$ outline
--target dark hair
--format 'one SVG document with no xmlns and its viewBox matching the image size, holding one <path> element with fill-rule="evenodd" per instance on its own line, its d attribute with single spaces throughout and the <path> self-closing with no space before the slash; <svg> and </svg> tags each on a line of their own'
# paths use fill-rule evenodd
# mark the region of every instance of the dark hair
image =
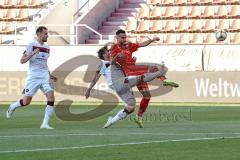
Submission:
<svg viewBox="0 0 240 160">
<path fill-rule="evenodd" d="M 116 35 L 118 35 L 122 33 L 126 34 L 125 30 L 119 29 L 116 33 Z"/>
<path fill-rule="evenodd" d="M 43 30 L 47 30 L 48 29 L 44 26 L 39 26 L 36 30 L 36 34 L 37 34 L 43 31 Z"/>
<path fill-rule="evenodd" d="M 106 54 L 107 49 L 105 45 L 104 47 L 100 48 L 97 53 L 98 53 L 98 57 L 103 60 L 104 60 L 104 59 L 103 55 Z"/>
</svg>

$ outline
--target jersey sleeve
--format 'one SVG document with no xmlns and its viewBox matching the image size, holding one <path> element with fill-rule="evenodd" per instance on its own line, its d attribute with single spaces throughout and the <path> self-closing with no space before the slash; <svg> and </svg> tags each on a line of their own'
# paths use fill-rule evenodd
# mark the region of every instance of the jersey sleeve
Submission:
<svg viewBox="0 0 240 160">
<path fill-rule="evenodd" d="M 139 43 L 131 43 L 130 45 L 130 49 L 129 50 L 131 53 L 137 51 L 139 47 Z"/>
<path fill-rule="evenodd" d="M 104 65 L 102 61 L 100 62 L 102 63 L 100 63 L 96 72 L 102 74 L 104 74 L 104 66 L 103 68 Z"/>
<path fill-rule="evenodd" d="M 119 48 L 116 48 L 112 50 L 110 54 L 110 59 L 112 60 L 117 54 L 122 52 L 123 51 Z"/>
<path fill-rule="evenodd" d="M 24 54 L 29 55 L 31 54 L 33 50 L 32 51 L 33 47 L 33 44 L 31 42 L 30 44 L 26 46 L 26 48 L 24 52 Z"/>
</svg>

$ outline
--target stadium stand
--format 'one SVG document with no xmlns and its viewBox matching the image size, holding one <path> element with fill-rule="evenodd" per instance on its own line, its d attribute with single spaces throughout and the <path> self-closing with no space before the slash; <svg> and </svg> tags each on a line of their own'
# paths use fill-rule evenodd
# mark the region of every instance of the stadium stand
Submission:
<svg viewBox="0 0 240 160">
<path fill-rule="evenodd" d="M 217 30 L 224 30 L 230 34 L 231 38 L 222 43 L 234 43 L 238 41 L 233 38 L 236 33 L 240 32 L 240 25 L 239 21 L 240 15 L 240 0 L 122 0 L 118 7 L 111 14 L 106 20 L 98 24 L 99 26 L 94 29 L 101 34 L 104 41 L 112 41 L 116 30 L 120 29 L 124 29 L 128 32 L 130 39 L 138 41 L 142 40 L 147 35 L 156 36 L 161 34 L 164 39 L 162 42 L 165 44 L 166 42 L 181 44 L 181 41 L 183 44 L 190 43 L 196 44 L 199 43 L 220 43 L 211 39 Z M 17 24 L 28 23 L 33 20 L 33 16 L 37 14 L 37 11 L 33 14 L 32 10 L 37 10 L 45 7 L 50 1 L 34 0 L 0 0 L 0 17 L 1 29 L 0 34 L 13 34 L 12 28 L 17 28 L 15 27 L 5 27 L 8 26 L 14 26 Z M 100 36 L 93 32 L 89 35 L 86 35 L 90 38 L 85 38 L 83 43 L 92 44 L 96 44 L 100 43 Z M 82 33 L 75 33 L 77 37 Z M 169 36 L 164 34 L 172 34 Z M 169 39 L 171 36 L 173 40 Z M 211 37 L 208 39 L 205 37 Z M 199 34 L 198 36 L 194 34 Z"/>
<path fill-rule="evenodd" d="M 19 34 L 23 34 L 18 32 L 30 25 L 34 24 L 36 22 L 33 22 L 34 18 L 35 17 L 39 16 L 39 12 L 50 3 L 53 1 L 49 0 L 0 0 L 0 32 L 2 39 L 2 43 L 6 40 L 7 42 L 11 42 L 14 41 L 12 36 L 7 36 L 9 35 L 18 33 Z M 26 27 L 21 27 L 21 26 L 25 26 Z M 8 43 L 3 43 L 6 44 Z"/>
<path fill-rule="evenodd" d="M 164 39 L 162 43 L 166 43 L 175 44 L 173 43 L 182 44 L 191 43 L 195 44 L 208 43 L 221 43 L 216 41 L 215 34 L 216 30 L 224 30 L 228 32 L 239 32 L 240 28 L 239 24 L 238 19 L 240 15 L 240 1 L 232 0 L 169 0 L 148 0 L 147 3 L 143 1 L 135 0 L 125 0 L 124 5 L 126 6 L 130 3 L 135 4 L 135 8 L 137 12 L 133 18 L 133 14 L 126 14 L 125 18 L 131 17 L 131 20 L 128 21 L 125 26 L 126 31 L 129 33 L 129 36 L 141 37 L 147 34 L 151 34 L 156 35 L 163 34 Z M 231 43 L 235 40 L 227 38 L 223 43 Z M 122 16 L 123 14 L 120 15 L 113 12 L 112 16 Z M 113 34 L 113 30 L 112 32 L 108 32 L 111 36 Z M 125 8 L 121 4 L 120 9 Z M 144 38 L 136 38 L 137 41 Z M 100 33 L 103 31 L 99 29 Z M 168 36 L 164 34 L 171 34 Z M 117 8 L 116 12 L 119 10 Z M 103 34 L 108 34 L 106 32 Z M 172 40 L 169 38 L 173 38 Z M 90 41 L 86 41 L 87 43 Z M 111 27 L 114 28 L 118 27 Z"/>
</svg>

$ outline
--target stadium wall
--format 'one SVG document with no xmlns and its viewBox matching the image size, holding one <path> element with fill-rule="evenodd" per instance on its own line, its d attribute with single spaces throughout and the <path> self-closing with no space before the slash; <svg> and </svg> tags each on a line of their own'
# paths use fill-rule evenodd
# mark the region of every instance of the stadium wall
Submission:
<svg viewBox="0 0 240 160">
<path fill-rule="evenodd" d="M 61 2 L 40 22 L 40 26 L 42 24 L 47 24 L 48 26 L 48 28 L 52 35 L 53 34 L 66 35 L 70 35 L 70 26 L 73 22 L 72 21 L 74 13 L 78 10 L 78 0 L 61 0 Z M 56 41 L 61 41 L 57 43 L 55 42 L 55 44 L 64 44 L 64 42 L 59 38 L 57 39 L 55 38 L 52 43 L 53 45 L 55 40 Z M 63 37 L 64 39 L 70 43 L 70 37 Z M 58 26 L 55 24 L 63 24 L 66 26 Z M 51 26 L 52 25 L 54 26 Z"/>
<path fill-rule="evenodd" d="M 142 48 L 135 54 L 138 62 L 143 63 L 160 64 L 163 60 L 170 70 L 167 75 L 168 79 L 174 80 L 180 84 L 180 88 L 174 89 L 167 87 L 163 87 L 158 79 L 150 83 L 151 86 L 152 102 L 197 102 L 240 103 L 240 76 L 239 56 L 240 46 L 236 45 L 189 45 L 177 46 L 173 45 L 159 46 L 152 45 L 148 47 Z M 86 102 L 84 95 L 86 89 L 94 75 L 94 71 L 97 67 L 99 60 L 95 57 L 97 50 L 102 46 L 92 46 L 84 45 L 82 46 L 52 46 L 48 64 L 50 69 L 60 79 L 55 85 L 56 93 L 56 100 L 59 101 L 66 99 L 71 99 L 76 102 Z M 0 46 L 0 53 L 8 53 L 3 55 L 0 60 L 0 101 L 14 101 L 21 97 L 21 93 L 24 87 L 24 81 L 26 77 L 26 72 L 28 68 L 27 64 L 20 64 L 19 60 L 25 47 L 21 46 L 16 46 L 12 47 L 6 46 Z M 116 95 L 106 86 L 105 79 L 101 78 L 93 93 L 96 98 L 91 98 L 87 101 L 94 101 L 99 102 L 103 100 L 112 101 L 107 97 Z M 45 97 L 39 91 L 33 101 L 45 101 Z M 135 92 L 136 97 L 140 97 L 139 93 Z M 138 102 L 141 99 L 137 98 Z"/>
</svg>

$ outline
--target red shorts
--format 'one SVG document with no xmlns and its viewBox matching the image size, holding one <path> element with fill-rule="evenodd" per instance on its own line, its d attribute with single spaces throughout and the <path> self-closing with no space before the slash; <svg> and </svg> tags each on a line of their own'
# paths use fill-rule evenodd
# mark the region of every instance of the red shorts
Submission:
<svg viewBox="0 0 240 160">
<path fill-rule="evenodd" d="M 142 75 L 148 72 L 155 71 L 156 71 L 156 67 L 152 66 L 144 65 L 128 65 L 125 67 L 123 67 L 123 69 L 126 75 L 129 76 L 137 76 Z M 137 87 L 140 91 L 141 90 L 149 89 L 148 84 L 145 82 L 143 82 L 139 84 L 138 83 Z"/>
</svg>

